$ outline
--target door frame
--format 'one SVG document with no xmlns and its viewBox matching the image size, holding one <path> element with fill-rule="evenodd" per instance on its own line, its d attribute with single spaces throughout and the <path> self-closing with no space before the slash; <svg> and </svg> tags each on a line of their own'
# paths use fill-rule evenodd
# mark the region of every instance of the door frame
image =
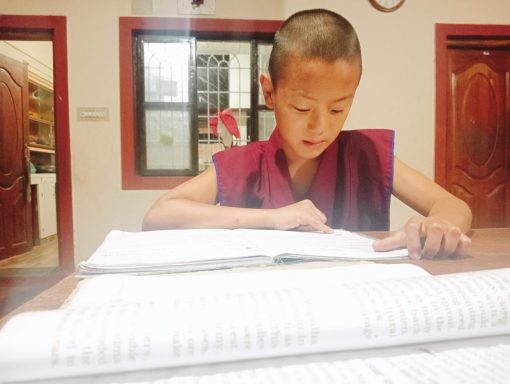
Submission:
<svg viewBox="0 0 510 384">
<path fill-rule="evenodd" d="M 435 24 L 435 31 L 436 76 L 436 99 L 435 104 L 436 108 L 435 125 L 435 181 L 442 186 L 446 187 L 446 156 L 448 149 L 446 146 L 446 141 L 448 126 L 448 101 L 447 97 L 449 80 L 448 75 L 448 47 L 447 43 L 448 39 L 476 38 L 481 39 L 501 38 L 510 39 L 510 25 L 446 24 Z"/>
<path fill-rule="evenodd" d="M 70 149 L 69 113 L 68 90 L 67 36 L 66 16 L 61 16 L 0 15 L 0 39 L 5 40 L 13 39 L 20 40 L 29 40 L 52 41 L 53 53 L 54 88 L 54 107 L 56 134 L 56 170 L 57 182 L 56 186 L 57 228 L 59 251 L 59 267 L 54 269 L 45 277 L 39 279 L 44 280 L 55 277 L 60 278 L 74 271 L 74 248 L 72 202 L 72 187 Z M 5 279 L 16 281 L 17 277 L 6 277 Z M 35 278 L 25 276 L 20 278 L 24 280 Z"/>
</svg>

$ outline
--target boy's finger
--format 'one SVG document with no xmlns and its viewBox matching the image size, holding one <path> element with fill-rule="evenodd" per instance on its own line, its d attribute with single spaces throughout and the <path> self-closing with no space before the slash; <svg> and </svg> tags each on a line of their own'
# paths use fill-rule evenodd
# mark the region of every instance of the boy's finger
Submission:
<svg viewBox="0 0 510 384">
<path fill-rule="evenodd" d="M 389 234 L 388 236 L 382 239 L 378 239 L 373 242 L 372 246 L 374 250 L 380 252 L 384 251 L 388 251 L 404 247 L 406 244 L 405 232 L 403 230 L 399 230 Z"/>
<path fill-rule="evenodd" d="M 461 234 L 458 244 L 457 248 L 453 254 L 450 256 L 462 256 L 466 255 L 470 245 L 471 245 L 471 240 L 467 235 L 463 234 Z"/>
<path fill-rule="evenodd" d="M 460 245 L 462 232 L 459 228 L 453 227 L 448 230 L 444 237 L 444 247 L 442 252 L 444 256 L 448 257 L 456 253 L 457 249 Z"/>
<path fill-rule="evenodd" d="M 314 213 L 316 214 L 320 221 L 322 221 L 324 224 L 327 220 L 327 218 L 325 214 L 320 210 L 317 207 L 313 206 Z"/>
<path fill-rule="evenodd" d="M 333 233 L 334 231 L 332 228 L 321 222 L 316 222 L 316 224 L 315 229 L 322 232 L 327 233 Z"/>
<path fill-rule="evenodd" d="M 327 219 L 326 215 L 314 205 L 312 205 L 315 218 L 311 224 L 309 225 L 312 227 L 316 230 L 326 233 L 332 233 L 334 232 L 332 228 L 326 225 Z"/>
<path fill-rule="evenodd" d="M 304 231 L 317 231 L 327 233 L 333 233 L 334 231 L 332 228 L 324 224 L 319 221 L 314 221 L 312 222 L 307 224 L 303 224 L 298 227 L 297 230 Z"/>
<path fill-rule="evenodd" d="M 442 243 L 443 239 L 443 230 L 441 225 L 437 223 L 433 223 L 426 228 L 426 237 L 422 252 L 423 257 L 429 259 L 433 258 L 440 253 Z"/>
<path fill-rule="evenodd" d="M 406 244 L 409 253 L 409 257 L 416 260 L 421 258 L 422 251 L 421 244 L 421 223 L 416 220 L 411 220 L 405 225 L 406 239 Z"/>
</svg>

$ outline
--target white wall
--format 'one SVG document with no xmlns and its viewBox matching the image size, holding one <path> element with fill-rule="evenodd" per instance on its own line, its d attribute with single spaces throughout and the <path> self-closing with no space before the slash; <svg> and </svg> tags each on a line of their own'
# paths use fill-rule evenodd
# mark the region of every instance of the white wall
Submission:
<svg viewBox="0 0 510 384">
<path fill-rule="evenodd" d="M 398 156 L 427 175 L 433 178 L 435 89 L 434 44 L 434 24 L 442 23 L 510 24 L 510 2 L 506 0 L 486 0 L 482 2 L 471 0 L 432 0 L 424 1 L 408 0 L 396 13 L 384 14 L 373 9 L 367 0 L 317 0 L 312 2 L 303 0 L 260 0 L 256 1 L 216 0 L 216 15 L 211 17 L 246 19 L 283 19 L 298 10 L 313 7 L 329 8 L 346 16 L 358 31 L 362 44 L 364 59 L 364 75 L 346 128 L 377 127 L 390 127 L 396 130 L 396 152 Z M 3 14 L 63 15 L 67 17 L 71 145 L 73 180 L 73 205 L 76 261 L 87 258 L 110 229 L 139 230 L 143 214 L 162 191 L 122 191 L 121 185 L 118 32 L 118 16 L 132 16 L 131 0 L 0 0 L 0 8 Z M 85 123 L 76 121 L 76 107 L 106 107 L 110 108 L 110 121 L 102 123 Z M 153 0 L 153 17 L 177 17 L 177 0 Z M 400 226 L 411 212 L 400 204 L 394 203 L 392 210 L 392 227 Z"/>
</svg>

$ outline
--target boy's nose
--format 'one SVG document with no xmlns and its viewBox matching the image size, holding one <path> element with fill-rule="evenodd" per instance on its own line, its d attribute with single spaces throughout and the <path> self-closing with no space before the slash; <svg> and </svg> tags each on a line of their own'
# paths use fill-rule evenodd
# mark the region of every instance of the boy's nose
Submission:
<svg viewBox="0 0 510 384">
<path fill-rule="evenodd" d="M 327 116 L 323 113 L 322 113 L 318 111 L 312 113 L 309 121 L 308 128 L 311 130 L 322 132 L 326 131 L 327 125 Z"/>
</svg>

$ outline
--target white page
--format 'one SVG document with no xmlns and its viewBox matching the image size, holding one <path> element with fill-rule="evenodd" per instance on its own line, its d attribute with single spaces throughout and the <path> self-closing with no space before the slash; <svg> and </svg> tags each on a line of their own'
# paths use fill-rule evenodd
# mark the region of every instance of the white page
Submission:
<svg viewBox="0 0 510 384">
<path fill-rule="evenodd" d="M 332 234 L 290 231 L 241 229 L 237 230 L 215 229 L 191 229 L 187 230 L 167 230 L 144 232 L 111 231 L 100 246 L 86 262 L 81 262 L 82 266 L 103 268 L 144 267 L 171 265 L 181 265 L 182 270 L 187 272 L 186 264 L 209 263 L 212 270 L 217 260 L 238 260 L 256 255 L 272 257 L 282 254 L 293 254 L 351 259 L 381 259 L 407 256 L 407 250 L 399 250 L 387 252 L 376 252 L 372 250 L 373 239 L 339 230 Z"/>
<path fill-rule="evenodd" d="M 171 304 L 160 306 L 148 299 L 143 302 L 93 308 L 76 308 L 72 310 L 20 314 L 9 322 L 0 333 L 0 372 L 7 378 L 21 378 L 42 377 L 46 374 L 65 375 L 155 368 L 330 351 L 377 347 L 401 344 L 510 333 L 509 305 L 510 289 L 510 269 L 501 270 L 373 282 L 341 284 L 327 281 L 321 283 L 302 281 L 301 286 L 281 287 L 270 289 L 241 289 L 225 294 L 212 291 L 210 295 L 199 288 L 173 296 Z M 19 367 L 25 363 L 27 351 L 39 355 L 32 359 L 31 370 L 20 371 Z M 88 365 L 93 360 L 99 366 L 95 371 Z M 40 326 L 46 322 L 48 330 Z"/>
<path fill-rule="evenodd" d="M 510 376 L 510 344 L 501 344 L 495 346 L 479 348 L 462 348 L 439 352 L 418 352 L 397 356 L 382 358 L 356 359 L 332 362 L 319 362 L 279 367 L 232 371 L 227 373 L 204 375 L 185 376 L 151 381 L 152 384 L 231 384 L 287 383 L 316 384 L 329 384 L 348 383 L 352 384 L 425 383 L 476 383 L 507 384 Z"/>
<path fill-rule="evenodd" d="M 39 377 L 56 377 L 177 366 L 226 361 L 233 359 L 249 359 L 314 351 L 320 343 L 319 327 L 329 328 L 341 318 L 340 307 L 330 313 L 331 317 L 317 318 L 317 309 L 328 306 L 326 298 L 317 292 L 305 293 L 298 289 L 283 289 L 242 291 L 225 294 L 198 295 L 186 293 L 174 297 L 171 305 L 159 306 L 151 301 L 96 307 L 24 313 L 13 318 L 0 332 L 0 373 L 6 380 L 19 379 L 33 379 Z M 27 360 L 27 351 L 30 351 L 31 370 L 19 370 Z"/>
<path fill-rule="evenodd" d="M 321 365 L 335 364 L 355 360 L 391 359 L 395 357 L 402 357 L 424 353 L 431 354 L 448 351 L 461 351 L 477 349 L 483 355 L 489 350 L 495 351 L 501 346 L 510 345 L 510 335 L 500 335 L 491 337 L 458 340 L 384 348 L 344 351 L 340 352 L 281 357 L 243 361 L 230 362 L 219 364 L 196 365 L 187 367 L 171 368 L 89 376 L 37 381 L 37 384 L 94 384 L 163 383 L 170 379 L 175 380 L 195 380 L 199 383 L 215 382 L 215 377 L 222 378 L 224 374 L 236 374 L 240 372 L 255 373 L 248 380 L 258 379 L 263 383 L 258 371 L 278 371 L 283 368 L 299 366 L 306 370 L 307 366 L 320 364 Z M 493 382 L 482 379 L 494 376 L 491 372 L 495 371 L 501 373 L 499 367 L 504 369 L 509 357 L 504 350 L 499 356 L 507 359 L 502 362 L 492 357 L 488 359 L 489 364 L 462 366 L 462 362 L 453 369 L 465 370 L 473 379 L 475 383 Z M 291 379 L 287 380 L 279 380 L 278 383 L 302 383 Z M 505 377 L 500 377 L 499 381 L 495 379 L 494 383 L 506 383 Z M 358 372 L 360 377 L 364 377 L 356 369 L 350 373 Z M 428 383 L 437 382 L 431 379 Z M 456 381 L 445 381 L 449 384 Z M 395 369 L 400 369 L 400 363 Z M 432 369 L 437 364 L 431 364 Z M 422 364 L 418 369 L 424 369 Z M 433 375 L 434 371 L 428 374 Z"/>
<path fill-rule="evenodd" d="M 356 307 L 350 309 L 350 314 L 362 322 L 343 339 L 343 347 L 350 348 L 385 346 L 400 344 L 426 342 L 438 340 L 450 340 L 458 338 L 510 333 L 510 268 L 495 270 L 453 274 L 421 278 L 392 280 L 345 285 L 349 291 L 349 295 L 356 303 Z"/>
<path fill-rule="evenodd" d="M 87 265 L 112 266 L 142 266 L 158 264 L 163 265 L 176 262 L 190 262 L 234 258 L 255 255 L 261 255 L 257 247 L 243 241 L 232 230 L 220 229 L 210 229 L 198 230 L 169 230 L 138 232 L 111 231 L 100 246 L 87 261 Z"/>
<path fill-rule="evenodd" d="M 319 267 L 305 269 L 294 266 L 277 266 L 269 268 L 250 270 L 238 270 L 215 272 L 206 272 L 186 274 L 175 274 L 140 276 L 120 275 L 103 275 L 82 281 L 67 307 L 80 307 L 98 305 L 117 302 L 142 301 L 146 298 L 150 298 L 155 301 L 168 300 L 177 292 L 188 292 L 192 290 L 201 289 L 205 291 L 228 292 L 238 290 L 240 286 L 247 290 L 262 287 L 270 289 L 277 286 L 301 286 L 304 280 L 309 284 L 320 284 L 325 281 L 346 283 L 353 282 L 371 281 L 409 277 L 429 276 L 430 274 L 422 268 L 411 264 L 385 264 L 363 263 L 351 265 Z"/>
<path fill-rule="evenodd" d="M 335 258 L 359 260 L 375 260 L 393 258 L 402 258 L 408 255 L 407 249 L 402 249 L 385 252 L 375 252 L 372 247 L 374 239 L 364 236 L 343 230 L 337 230 L 332 234 L 313 232 L 290 231 L 237 229 L 236 232 L 242 233 L 247 242 L 258 246 L 263 249 L 262 254 L 274 256 L 285 254 L 307 255 L 317 259 L 319 255 L 325 258 Z"/>
</svg>

